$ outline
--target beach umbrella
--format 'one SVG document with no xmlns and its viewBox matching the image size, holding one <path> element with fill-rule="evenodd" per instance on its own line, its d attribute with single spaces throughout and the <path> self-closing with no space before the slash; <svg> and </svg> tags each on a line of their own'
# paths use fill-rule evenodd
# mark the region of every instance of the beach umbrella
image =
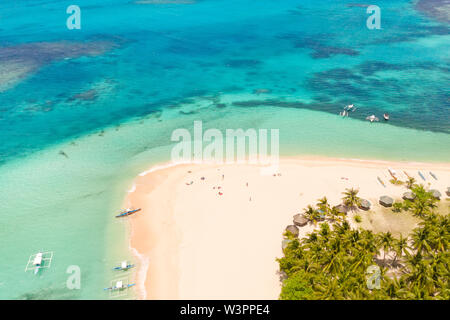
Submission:
<svg viewBox="0 0 450 320">
<path fill-rule="evenodd" d="M 358 207 L 364 210 L 369 210 L 371 205 L 371 204 L 368 200 L 364 199 L 361 199 L 360 206 Z"/>
<path fill-rule="evenodd" d="M 345 213 L 345 214 L 350 210 L 347 208 L 348 207 L 342 204 L 338 204 L 340 205 L 334 207 L 337 211 L 341 213 Z"/>
<path fill-rule="evenodd" d="M 304 215 L 300 214 L 295 214 L 293 218 L 293 222 L 295 226 L 303 227 L 304 226 L 308 223 L 308 220 Z"/>
<path fill-rule="evenodd" d="M 299 230 L 297 226 L 293 225 L 289 225 L 286 227 L 286 231 L 289 232 L 296 237 L 298 237 L 299 233 Z"/>
<path fill-rule="evenodd" d="M 387 196 L 381 196 L 379 200 L 379 203 L 384 206 L 387 207 L 393 206 L 392 205 L 394 200 L 391 197 Z"/>
<path fill-rule="evenodd" d="M 409 192 L 405 192 L 402 197 L 405 200 L 414 200 L 415 198 L 415 194 L 413 192 L 407 191 Z"/>
<path fill-rule="evenodd" d="M 442 196 L 440 192 L 438 190 L 434 189 L 430 190 L 430 191 L 432 194 L 434 198 L 439 199 L 440 199 L 441 195 Z"/>
</svg>

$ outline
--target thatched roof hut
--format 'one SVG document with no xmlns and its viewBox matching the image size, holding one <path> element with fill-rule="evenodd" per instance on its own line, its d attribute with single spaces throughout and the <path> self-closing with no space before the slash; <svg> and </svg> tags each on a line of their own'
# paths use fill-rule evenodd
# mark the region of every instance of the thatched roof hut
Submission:
<svg viewBox="0 0 450 320">
<path fill-rule="evenodd" d="M 387 196 L 381 196 L 379 200 L 379 203 L 384 206 L 387 207 L 391 207 L 394 201 L 391 197 Z"/>
<path fill-rule="evenodd" d="M 338 212 L 346 214 L 349 210 L 348 207 L 342 204 L 340 204 L 334 207 Z"/>
<path fill-rule="evenodd" d="M 405 200 L 411 200 L 411 201 L 415 199 L 415 194 L 413 192 L 409 191 L 407 192 L 405 192 L 402 197 Z"/>
<path fill-rule="evenodd" d="M 293 222 L 295 226 L 303 227 L 304 226 L 308 223 L 308 220 L 304 215 L 300 214 L 295 214 L 293 218 Z"/>
<path fill-rule="evenodd" d="M 360 203 L 359 208 L 365 210 L 369 210 L 371 205 L 371 204 L 368 200 L 364 199 L 361 199 Z"/>
<path fill-rule="evenodd" d="M 430 190 L 430 191 L 432 194 L 434 198 L 439 199 L 440 199 L 442 195 L 438 190 L 434 189 Z"/>
<path fill-rule="evenodd" d="M 298 237 L 299 233 L 299 230 L 297 226 L 293 225 L 288 225 L 285 230 L 290 233 L 296 237 Z"/>
</svg>

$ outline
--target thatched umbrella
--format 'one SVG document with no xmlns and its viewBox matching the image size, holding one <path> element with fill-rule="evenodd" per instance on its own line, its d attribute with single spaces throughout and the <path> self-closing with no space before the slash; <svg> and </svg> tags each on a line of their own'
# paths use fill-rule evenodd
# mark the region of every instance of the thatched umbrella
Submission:
<svg viewBox="0 0 450 320">
<path fill-rule="evenodd" d="M 369 210 L 371 205 L 371 204 L 368 200 L 364 199 L 361 199 L 359 207 L 360 208 L 364 210 Z"/>
<path fill-rule="evenodd" d="M 295 214 L 293 218 L 293 222 L 295 226 L 303 227 L 304 226 L 308 223 L 308 220 L 304 215 L 300 214 Z"/>
<path fill-rule="evenodd" d="M 289 232 L 296 237 L 298 237 L 299 233 L 299 230 L 297 226 L 293 225 L 289 225 L 286 227 L 286 231 Z"/>
<path fill-rule="evenodd" d="M 391 207 L 394 201 L 391 197 L 387 196 L 381 196 L 379 200 L 379 203 L 384 206 L 387 207 Z"/>
<path fill-rule="evenodd" d="M 346 214 L 349 211 L 348 207 L 342 204 L 338 204 L 340 205 L 334 207 L 338 212 Z"/>
<path fill-rule="evenodd" d="M 288 239 L 286 239 L 282 241 L 282 249 L 284 250 L 292 240 Z"/>
<path fill-rule="evenodd" d="M 434 198 L 439 199 L 440 199 L 442 195 L 441 194 L 438 190 L 434 189 L 430 190 L 430 191 L 432 194 Z"/>
<path fill-rule="evenodd" d="M 411 200 L 411 201 L 415 199 L 415 194 L 413 192 L 409 191 L 407 192 L 405 192 L 402 197 L 405 200 Z"/>
</svg>

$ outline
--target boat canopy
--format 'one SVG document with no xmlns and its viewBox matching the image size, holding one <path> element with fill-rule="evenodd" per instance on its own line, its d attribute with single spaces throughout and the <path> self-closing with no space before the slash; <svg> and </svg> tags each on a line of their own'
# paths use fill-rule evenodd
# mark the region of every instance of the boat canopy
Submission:
<svg viewBox="0 0 450 320">
<path fill-rule="evenodd" d="M 36 254 L 35 259 L 34 257 L 33 264 L 36 265 L 40 265 L 42 262 L 43 255 L 42 252 L 38 252 L 40 253 Z"/>
</svg>

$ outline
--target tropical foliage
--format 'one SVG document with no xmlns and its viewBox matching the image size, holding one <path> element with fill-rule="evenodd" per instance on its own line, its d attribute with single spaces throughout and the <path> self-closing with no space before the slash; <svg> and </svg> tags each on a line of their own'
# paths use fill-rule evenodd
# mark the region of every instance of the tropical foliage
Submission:
<svg viewBox="0 0 450 320">
<path fill-rule="evenodd" d="M 435 212 L 437 200 L 421 186 L 413 185 L 411 189 L 417 197 L 403 207 L 422 220 L 407 238 L 402 236 L 397 238 L 388 232 L 376 234 L 369 230 L 353 230 L 344 216 L 335 216 L 326 198 L 320 199 L 317 207 L 326 213 L 327 221 L 321 223 L 317 229 L 301 240 L 290 235 L 290 242 L 284 250 L 284 257 L 278 259 L 280 270 L 285 276 L 280 299 L 286 300 L 311 299 L 450 299 L 449 281 L 450 277 L 448 244 L 450 225 L 448 215 L 439 214 Z M 375 288 L 368 285 L 370 277 L 366 272 L 371 265 L 380 269 L 380 286 Z M 351 189 L 344 192 L 344 201 L 350 206 L 357 205 L 357 190 Z M 311 206 L 306 210 L 312 218 L 316 209 Z"/>
</svg>

